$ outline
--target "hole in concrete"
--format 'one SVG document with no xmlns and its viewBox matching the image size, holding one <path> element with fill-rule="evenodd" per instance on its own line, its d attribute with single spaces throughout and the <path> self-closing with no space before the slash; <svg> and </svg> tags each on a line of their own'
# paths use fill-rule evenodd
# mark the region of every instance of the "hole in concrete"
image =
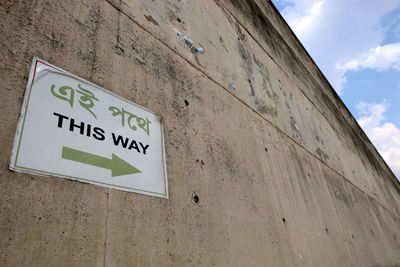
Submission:
<svg viewBox="0 0 400 267">
<path fill-rule="evenodd" d="M 179 18 L 176 19 L 178 20 L 176 21 L 181 22 L 181 19 Z"/>
<path fill-rule="evenodd" d="M 188 106 L 189 104 L 188 100 L 184 100 L 185 105 Z"/>
<path fill-rule="evenodd" d="M 286 220 L 283 216 L 282 220 L 284 224 L 286 221 Z"/>
<path fill-rule="evenodd" d="M 252 83 L 250 79 L 247 81 L 251 84 Z"/>
<path fill-rule="evenodd" d="M 199 163 L 201 165 L 202 169 L 205 164 L 203 160 L 197 159 L 196 158 L 196 163 Z"/>
<path fill-rule="evenodd" d="M 306 174 L 310 177 L 310 173 Z"/>
<path fill-rule="evenodd" d="M 266 148 L 265 146 L 265 151 L 268 152 L 267 146 Z"/>
<path fill-rule="evenodd" d="M 194 191 L 193 195 L 193 199 L 194 203 L 197 203 L 195 204 L 199 203 L 199 197 Z"/>
<path fill-rule="evenodd" d="M 325 228 L 325 230 L 328 234 L 328 228 Z"/>
</svg>

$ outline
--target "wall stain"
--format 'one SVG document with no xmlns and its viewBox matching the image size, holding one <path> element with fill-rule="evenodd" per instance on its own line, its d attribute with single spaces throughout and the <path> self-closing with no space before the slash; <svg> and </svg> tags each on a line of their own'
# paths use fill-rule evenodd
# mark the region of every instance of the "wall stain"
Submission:
<svg viewBox="0 0 400 267">
<path fill-rule="evenodd" d="M 325 162 L 328 162 L 329 158 L 329 157 L 322 149 L 318 147 L 316 150 L 316 153 L 321 160 Z"/>
<path fill-rule="evenodd" d="M 224 41 L 222 37 L 220 35 L 219 40 L 221 45 L 228 54 L 229 52 Z"/>
<path fill-rule="evenodd" d="M 292 130 L 293 134 L 293 138 L 298 141 L 301 145 L 302 143 L 302 138 L 303 140 L 301 133 L 300 134 L 300 129 L 298 125 L 293 117 L 294 116 L 290 116 L 290 123 Z"/>
<path fill-rule="evenodd" d="M 90 80 L 94 74 L 100 66 L 99 62 L 99 57 L 97 56 L 96 47 L 99 42 L 98 37 L 98 33 L 100 25 L 104 23 L 104 19 L 103 19 L 100 11 L 100 7 L 96 6 L 89 9 L 89 15 L 86 19 L 84 23 L 88 28 L 88 33 L 89 39 L 93 41 L 88 45 L 90 50 L 86 53 L 79 51 L 83 60 L 88 62 L 91 66 L 89 78 Z"/>
<path fill-rule="evenodd" d="M 148 21 L 156 26 L 159 26 L 158 22 L 150 15 L 144 15 L 144 16 L 146 19 Z"/>
<path fill-rule="evenodd" d="M 241 42 L 236 42 L 237 44 L 238 50 L 240 54 L 243 61 L 243 65 L 242 66 L 244 69 L 248 79 L 250 82 L 253 78 L 253 65 L 254 61 L 253 58 L 253 54 L 246 49 L 242 44 Z M 255 91 L 252 85 L 250 83 L 250 94 L 251 96 L 255 96 Z"/>
<path fill-rule="evenodd" d="M 255 106 L 256 106 L 256 110 L 262 114 L 266 115 L 267 114 L 273 117 L 277 117 L 277 108 L 276 106 L 274 107 L 267 105 L 262 99 L 256 98 L 254 102 Z"/>
</svg>

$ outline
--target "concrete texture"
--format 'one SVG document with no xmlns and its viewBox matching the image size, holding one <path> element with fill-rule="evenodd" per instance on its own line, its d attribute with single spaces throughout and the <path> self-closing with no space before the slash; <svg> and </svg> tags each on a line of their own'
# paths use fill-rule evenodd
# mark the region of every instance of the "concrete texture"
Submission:
<svg viewBox="0 0 400 267">
<path fill-rule="evenodd" d="M 2 34 L 0 38 L 1 80 L 0 117 L 3 125 L 0 129 L 0 241 L 0 266 L 199 266 L 395 266 L 400 264 L 400 184 L 273 6 L 269 1 L 254 0 L 240 1 L 229 0 L 141 1 L 134 0 L 40 1 L 1 1 L 0 8 Z M 168 200 L 109 189 L 72 181 L 11 172 L 8 167 L 13 141 L 33 55 L 39 57 L 163 115 L 170 196 Z M 192 40 L 193 46 L 186 45 L 183 39 L 185 35 Z"/>
</svg>

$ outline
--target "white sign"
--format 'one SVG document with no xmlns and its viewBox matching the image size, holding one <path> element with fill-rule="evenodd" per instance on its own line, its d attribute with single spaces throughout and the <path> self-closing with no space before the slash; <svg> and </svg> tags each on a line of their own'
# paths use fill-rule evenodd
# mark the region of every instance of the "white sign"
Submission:
<svg viewBox="0 0 400 267">
<path fill-rule="evenodd" d="M 163 133 L 161 117 L 142 107 L 118 96 L 96 85 L 35 57 L 32 65 L 12 154 L 10 169 L 23 172 L 61 177 L 121 190 L 135 192 L 159 197 L 168 198 L 167 177 L 166 172 Z"/>
</svg>

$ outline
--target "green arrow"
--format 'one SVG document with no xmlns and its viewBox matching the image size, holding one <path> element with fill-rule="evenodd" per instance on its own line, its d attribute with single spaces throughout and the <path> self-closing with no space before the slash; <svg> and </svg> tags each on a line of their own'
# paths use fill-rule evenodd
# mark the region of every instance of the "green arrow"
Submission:
<svg viewBox="0 0 400 267">
<path fill-rule="evenodd" d="M 112 159 L 110 159 L 78 150 L 67 147 L 63 147 L 62 154 L 62 158 L 65 159 L 74 161 L 86 164 L 112 170 L 112 177 L 130 174 L 140 173 L 142 172 L 131 165 L 114 154 L 112 154 Z"/>
</svg>

